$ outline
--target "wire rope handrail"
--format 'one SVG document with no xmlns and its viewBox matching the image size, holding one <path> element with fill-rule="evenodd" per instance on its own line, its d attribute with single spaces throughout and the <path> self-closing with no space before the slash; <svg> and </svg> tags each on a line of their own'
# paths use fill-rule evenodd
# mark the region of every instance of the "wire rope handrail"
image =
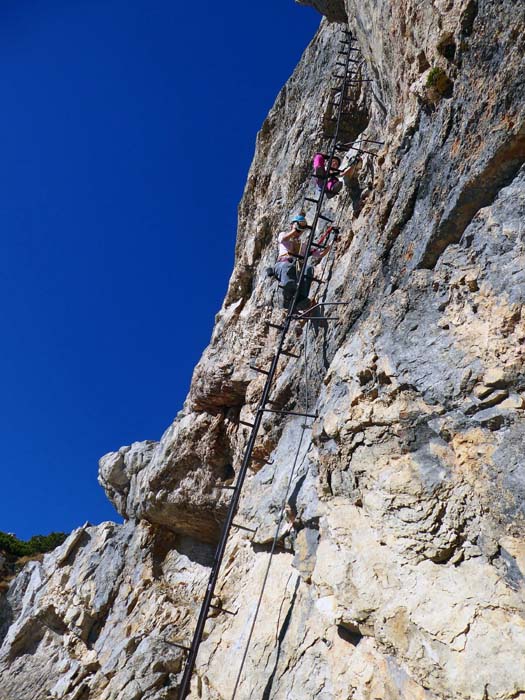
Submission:
<svg viewBox="0 0 525 700">
<path fill-rule="evenodd" d="M 287 483 L 286 491 L 281 503 L 280 514 L 276 527 L 262 584 L 260 590 L 254 614 L 251 623 L 240 666 L 236 678 L 234 689 L 230 700 L 235 700 L 235 699 L 248 653 L 255 626 L 261 606 L 269 575 L 273 557 L 279 541 L 279 535 L 285 512 L 285 508 L 292 485 L 300 455 L 301 449 L 307 426 L 303 424 L 301 427 L 301 432 L 291 471 Z M 305 334 L 304 355 L 304 370 L 306 411 L 308 411 L 309 398 L 308 383 L 308 367 L 307 362 L 308 350 L 307 346 L 308 330 Z"/>
</svg>

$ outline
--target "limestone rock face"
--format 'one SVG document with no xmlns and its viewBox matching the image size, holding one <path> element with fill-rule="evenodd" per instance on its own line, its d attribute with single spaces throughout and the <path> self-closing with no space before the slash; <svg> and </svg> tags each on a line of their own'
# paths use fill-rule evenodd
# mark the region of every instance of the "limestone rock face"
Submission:
<svg viewBox="0 0 525 700">
<path fill-rule="evenodd" d="M 87 697 L 124 699 L 171 697 L 166 689 L 174 685 L 184 659 L 184 652 L 177 644 L 191 618 L 188 614 L 188 583 L 199 588 L 211 554 L 205 545 L 189 546 L 175 536 L 144 523 L 119 525 L 104 523 L 97 527 L 84 526 L 75 531 L 61 547 L 44 557 L 43 564 L 31 562 L 17 578 L 6 597 L 12 620 L 0 653 L 2 698 L 78 698 Z"/>
<path fill-rule="evenodd" d="M 236 697 L 270 700 L 525 700 L 525 315 L 525 110 L 523 72 L 525 5 L 508 0 L 375 0 L 307 1 L 327 16 L 262 126 L 240 209 L 235 268 L 209 344 L 196 368 L 186 405 L 158 442 L 135 443 L 101 458 L 99 480 L 126 522 L 79 528 L 58 550 L 25 567 L 0 601 L 0 697 L 4 700 L 175 700 L 185 652 L 179 647 L 190 642 L 227 505 L 228 490 L 238 470 L 264 380 L 249 364 L 264 368 L 271 360 L 277 332 L 265 323 L 282 320 L 278 285 L 265 276 L 276 255 L 275 236 L 304 205 L 312 218 L 315 189 L 309 178 L 312 153 L 326 147 L 333 130 L 334 98 L 328 77 L 336 68 L 340 21 L 354 30 L 365 61 L 349 93 L 340 133 L 353 165 L 341 194 L 327 203 L 325 212 L 339 223 L 341 233 L 315 273 L 325 283 L 312 289 L 317 301 L 342 302 L 322 309 L 335 320 L 309 323 L 286 341 L 290 354 L 280 359 L 271 407 L 319 415 L 315 420 L 267 413 L 235 520 L 256 532 L 235 530 L 228 543 L 215 603 L 226 610 L 208 619 L 190 698 L 231 699 L 277 526 L 279 551 L 275 554 Z M 378 155 L 356 156 L 351 144 Z"/>
<path fill-rule="evenodd" d="M 230 443 L 228 437 L 228 430 L 223 416 L 204 413 L 188 413 L 180 416 L 166 432 L 158 443 L 151 442 L 137 443 L 104 456 L 100 461 L 99 481 L 119 512 L 126 518 L 137 520 L 144 519 L 156 524 L 165 525 L 178 533 L 197 537 L 201 541 L 215 541 L 218 537 L 221 519 L 224 515 L 225 500 L 220 488 L 230 480 L 234 474 L 231 464 Z"/>
</svg>

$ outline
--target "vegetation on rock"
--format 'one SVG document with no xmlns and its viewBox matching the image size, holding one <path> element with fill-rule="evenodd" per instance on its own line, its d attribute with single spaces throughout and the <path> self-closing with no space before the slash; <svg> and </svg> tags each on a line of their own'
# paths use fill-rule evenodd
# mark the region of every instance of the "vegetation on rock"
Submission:
<svg viewBox="0 0 525 700">
<path fill-rule="evenodd" d="M 446 72 L 442 68 L 435 66 L 429 70 L 426 82 L 426 87 L 434 92 L 438 95 L 447 97 L 451 95 L 452 83 Z"/>
<path fill-rule="evenodd" d="M 15 535 L 0 531 L 0 550 L 7 554 L 19 557 L 36 555 L 37 554 L 48 553 L 64 542 L 68 535 L 62 532 L 53 532 L 47 535 L 35 535 L 26 541 L 18 539 Z"/>
</svg>

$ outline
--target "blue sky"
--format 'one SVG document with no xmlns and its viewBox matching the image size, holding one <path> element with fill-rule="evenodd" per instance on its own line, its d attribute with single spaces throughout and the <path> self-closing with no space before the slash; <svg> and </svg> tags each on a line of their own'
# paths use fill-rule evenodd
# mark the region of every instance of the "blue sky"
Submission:
<svg viewBox="0 0 525 700">
<path fill-rule="evenodd" d="M 164 0 L 3 0 L 0 6 L 0 141 L 0 309 L 2 322 L 0 431 L 2 476 L 0 528 L 25 538 L 37 533 L 68 531 L 88 520 L 93 523 L 118 517 L 96 481 L 98 457 L 135 440 L 158 439 L 183 404 L 193 368 L 209 339 L 215 313 L 219 309 L 232 268 L 237 208 L 253 153 L 256 131 L 319 24 L 320 15 L 289 0 L 182 3 Z"/>
</svg>

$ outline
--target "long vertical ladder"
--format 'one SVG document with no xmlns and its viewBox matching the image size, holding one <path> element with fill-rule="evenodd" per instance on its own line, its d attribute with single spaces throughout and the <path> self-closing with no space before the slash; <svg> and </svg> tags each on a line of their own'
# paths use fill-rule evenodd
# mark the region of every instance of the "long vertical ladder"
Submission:
<svg viewBox="0 0 525 700">
<path fill-rule="evenodd" d="M 317 199 L 316 208 L 302 262 L 295 295 L 283 324 L 279 326 L 280 336 L 276 351 L 269 368 L 260 401 L 256 410 L 253 424 L 248 424 L 251 430 L 229 505 L 214 559 L 191 645 L 187 650 L 188 655 L 179 691 L 179 700 L 185 700 L 190 691 L 190 684 L 205 626 L 210 611 L 215 590 L 230 531 L 234 523 L 234 519 L 260 427 L 265 412 L 276 412 L 266 407 L 281 355 L 284 354 L 284 343 L 292 322 L 297 320 L 296 306 L 306 270 L 311 249 L 315 247 L 314 238 L 319 221 L 331 221 L 322 212 L 328 178 L 324 177 L 321 191 Z M 352 82 L 351 72 L 352 54 L 359 50 L 352 46 L 355 40 L 349 30 L 344 30 L 344 36 L 339 54 L 344 57 L 344 74 L 331 76 L 340 81 L 340 98 L 338 106 L 335 129 L 328 155 L 327 171 L 336 152 L 338 135 L 348 85 Z M 315 418 L 315 415 L 283 411 L 279 413 L 299 415 Z M 343 61 L 338 67 L 343 68 Z"/>
</svg>

